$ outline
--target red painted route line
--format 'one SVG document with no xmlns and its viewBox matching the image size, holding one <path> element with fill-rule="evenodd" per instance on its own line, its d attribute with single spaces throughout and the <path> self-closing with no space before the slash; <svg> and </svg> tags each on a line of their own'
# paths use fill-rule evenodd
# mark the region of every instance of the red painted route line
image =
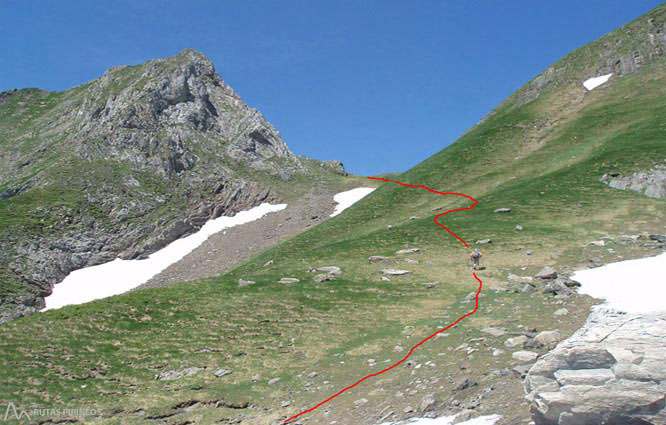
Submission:
<svg viewBox="0 0 666 425">
<path fill-rule="evenodd" d="M 471 272 L 478 283 L 478 287 L 475 298 L 475 306 L 473 310 L 461 316 L 454 322 L 441 329 L 417 343 L 411 348 L 404 358 L 390 366 L 378 372 L 370 374 L 360 379 L 351 385 L 344 388 L 316 405 L 293 416 L 285 420 L 284 424 L 288 423 L 301 416 L 313 411 L 349 390 L 357 386 L 368 379 L 382 374 L 396 367 L 406 361 L 416 349 L 437 335 L 453 327 L 459 323 L 464 319 L 472 315 L 478 311 L 479 303 L 478 299 L 482 289 L 482 282 L 475 272 Z M 478 204 L 477 200 L 468 195 L 456 192 L 442 192 L 434 190 L 424 185 L 410 184 L 388 179 L 376 177 L 366 177 L 369 179 L 393 183 L 410 188 L 423 189 L 433 193 L 445 196 L 451 195 L 463 197 L 473 201 L 469 207 L 449 210 L 436 215 L 434 218 L 435 223 L 457 239 L 466 247 L 469 248 L 469 244 L 443 224 L 438 221 L 438 218 L 447 214 L 454 212 L 473 209 Z"/>
</svg>

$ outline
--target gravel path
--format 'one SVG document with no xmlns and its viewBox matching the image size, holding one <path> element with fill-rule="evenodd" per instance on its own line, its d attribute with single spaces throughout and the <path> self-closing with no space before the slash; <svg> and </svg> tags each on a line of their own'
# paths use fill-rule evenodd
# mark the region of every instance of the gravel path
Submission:
<svg viewBox="0 0 666 425">
<path fill-rule="evenodd" d="M 189 281 L 211 277 L 219 275 L 242 261 L 288 237 L 326 220 L 333 211 L 336 203 L 333 199 L 334 193 L 318 194 L 311 193 L 297 201 L 290 204 L 284 210 L 271 213 L 255 221 L 228 229 L 210 236 L 205 242 L 176 263 L 175 263 L 135 289 L 141 289 L 159 287 L 175 283 Z"/>
</svg>

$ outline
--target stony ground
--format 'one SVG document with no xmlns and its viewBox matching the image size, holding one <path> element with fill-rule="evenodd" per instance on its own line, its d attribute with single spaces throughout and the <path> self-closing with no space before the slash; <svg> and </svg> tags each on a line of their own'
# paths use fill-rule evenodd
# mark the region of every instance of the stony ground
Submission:
<svg viewBox="0 0 666 425">
<path fill-rule="evenodd" d="M 181 260 L 167 268 L 137 289 L 153 288 L 180 282 L 185 282 L 217 276 L 251 256 L 293 235 L 327 219 L 334 210 L 336 203 L 333 199 L 334 193 L 309 193 L 304 197 L 289 204 L 284 210 L 270 213 L 257 220 L 219 232 L 211 237 Z"/>
</svg>

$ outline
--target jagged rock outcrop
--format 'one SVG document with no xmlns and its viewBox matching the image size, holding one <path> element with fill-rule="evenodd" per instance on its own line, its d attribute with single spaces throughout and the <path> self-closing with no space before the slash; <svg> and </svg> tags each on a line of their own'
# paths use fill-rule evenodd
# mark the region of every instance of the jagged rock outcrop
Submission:
<svg viewBox="0 0 666 425">
<path fill-rule="evenodd" d="M 609 173 L 605 174 L 601 177 L 600 181 L 607 184 L 613 188 L 623 190 L 630 190 L 635 191 L 649 197 L 656 198 L 666 199 L 666 166 L 657 166 L 650 170 L 634 173 L 628 176 L 622 176 L 617 173 Z"/>
<path fill-rule="evenodd" d="M 533 419 L 536 425 L 651 424 L 666 424 L 666 358 L 664 352 L 666 345 L 666 314 L 628 314 L 597 306 L 583 327 L 544 356 L 530 369 L 525 380 L 525 388 Z"/>
<path fill-rule="evenodd" d="M 663 8 L 657 8 L 652 12 L 625 25 L 619 29 L 577 50 L 569 57 L 559 61 L 538 75 L 517 93 L 515 99 L 517 106 L 525 104 L 538 98 L 543 90 L 572 84 L 578 87 L 581 93 L 585 92 L 581 83 L 589 78 L 602 75 L 613 74 L 613 78 L 630 74 L 664 56 L 666 49 L 666 14 Z"/>
<path fill-rule="evenodd" d="M 73 270 L 109 261 L 116 257 L 141 258 L 200 228 L 207 220 L 253 207 L 263 202 L 280 200 L 288 193 L 309 190 L 301 183 L 282 185 L 274 183 L 292 181 L 297 175 L 308 175 L 313 183 L 319 174 L 346 175 L 338 161 L 322 162 L 300 159 L 291 152 L 276 130 L 258 111 L 247 106 L 231 87 L 224 82 L 207 57 L 189 48 L 173 57 L 149 61 L 141 65 L 113 67 L 98 79 L 61 93 L 32 89 L 4 92 L 0 98 L 0 108 L 7 104 L 16 121 L 30 125 L 0 127 L 4 137 L 13 142 L 0 146 L 0 156 L 6 165 L 0 171 L 0 202 L 14 202 L 24 196 L 22 218 L 10 222 L 14 227 L 0 228 L 0 280 L 11 280 L 19 290 L 0 294 L 0 323 L 33 312 L 43 306 L 43 297 L 50 294 L 53 286 Z"/>
</svg>

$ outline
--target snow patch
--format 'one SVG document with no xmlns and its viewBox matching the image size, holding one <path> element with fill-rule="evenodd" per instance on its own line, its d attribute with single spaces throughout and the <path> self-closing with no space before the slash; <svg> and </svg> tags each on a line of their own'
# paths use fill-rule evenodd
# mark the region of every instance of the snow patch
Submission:
<svg viewBox="0 0 666 425">
<path fill-rule="evenodd" d="M 242 211 L 231 217 L 221 216 L 204 224 L 200 230 L 193 234 L 175 241 L 143 260 L 123 260 L 118 258 L 110 262 L 73 271 L 60 283 L 54 286 L 52 295 L 45 298 L 46 307 L 42 311 L 59 308 L 71 304 L 79 304 L 123 293 L 144 283 L 154 276 L 182 258 L 200 245 L 210 236 L 222 230 L 259 219 L 267 213 L 283 210 L 288 204 L 273 205 L 264 203 L 249 210 Z"/>
<path fill-rule="evenodd" d="M 445 416 L 433 419 L 427 418 L 412 418 L 404 421 L 392 423 L 385 423 L 380 425 L 452 425 L 457 415 Z M 494 425 L 503 416 L 499 415 L 487 415 L 485 416 L 481 416 L 456 424 L 457 425 Z"/>
<path fill-rule="evenodd" d="M 584 87 L 589 91 L 590 91 L 603 84 L 606 83 L 613 74 L 612 73 L 605 75 L 591 78 L 587 80 L 583 83 Z"/>
<path fill-rule="evenodd" d="M 329 217 L 333 217 L 339 214 L 370 193 L 376 189 L 374 188 L 362 187 L 364 188 L 358 188 L 336 194 L 334 197 L 334 201 L 338 203 L 335 208 L 334 212 Z"/>
<path fill-rule="evenodd" d="M 582 285 L 579 289 L 579 293 L 606 300 L 604 306 L 629 313 L 643 313 L 666 312 L 666 285 L 664 281 L 666 274 L 666 252 L 658 256 L 612 263 L 604 266 L 592 269 L 578 271 L 571 277 Z"/>
</svg>

